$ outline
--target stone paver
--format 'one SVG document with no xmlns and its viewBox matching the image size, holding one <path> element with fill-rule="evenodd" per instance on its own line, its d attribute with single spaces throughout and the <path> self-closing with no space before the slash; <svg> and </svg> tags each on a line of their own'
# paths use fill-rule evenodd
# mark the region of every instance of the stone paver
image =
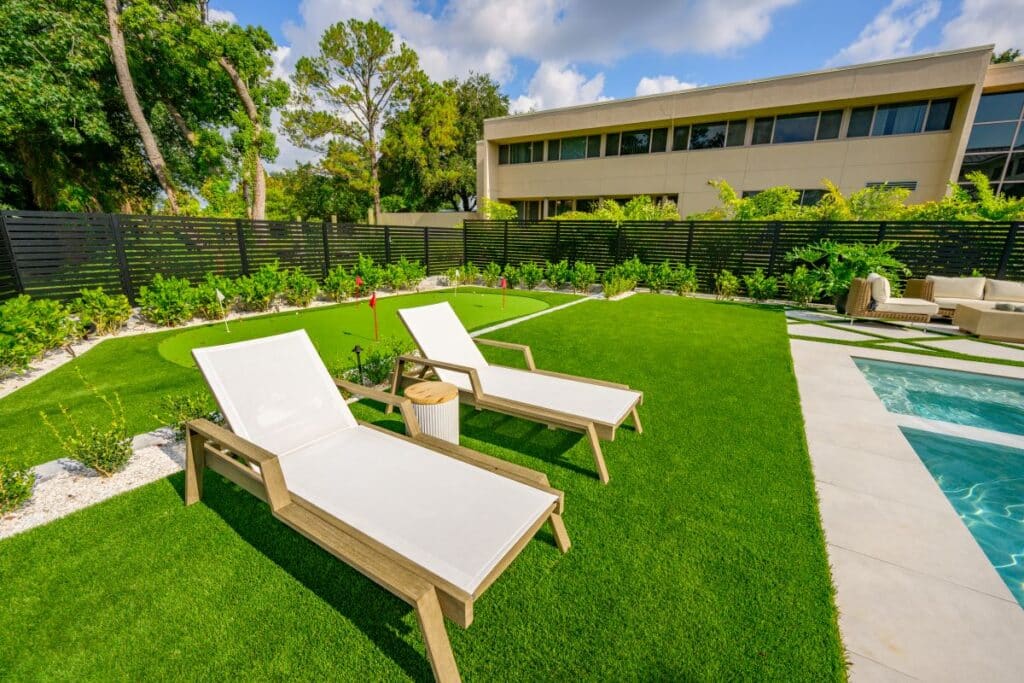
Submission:
<svg viewBox="0 0 1024 683">
<path fill-rule="evenodd" d="M 1024 349 L 1014 348 L 984 342 L 972 339 L 957 338 L 944 340 L 921 342 L 924 346 L 959 353 L 983 357 L 1024 362 Z"/>
<path fill-rule="evenodd" d="M 843 321 L 847 319 L 842 316 L 822 312 L 803 310 L 796 310 L 793 309 L 785 311 L 786 317 L 799 320 L 810 321 Z"/>
<path fill-rule="evenodd" d="M 857 333 L 851 330 L 840 329 L 823 325 L 806 324 L 806 325 L 789 326 L 788 330 L 790 335 L 796 335 L 817 338 L 844 341 L 869 341 L 875 338 L 870 336 Z"/>
<path fill-rule="evenodd" d="M 857 322 L 852 325 L 852 329 L 862 331 L 868 334 L 894 339 L 925 338 L 941 339 L 941 336 L 924 330 L 910 328 L 906 328 L 878 323 L 866 322 Z"/>
</svg>

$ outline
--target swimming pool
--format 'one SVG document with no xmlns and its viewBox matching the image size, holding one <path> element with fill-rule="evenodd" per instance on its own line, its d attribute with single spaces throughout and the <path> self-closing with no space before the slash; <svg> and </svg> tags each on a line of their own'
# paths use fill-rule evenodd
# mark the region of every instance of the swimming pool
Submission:
<svg viewBox="0 0 1024 683">
<path fill-rule="evenodd" d="M 903 433 L 1019 603 L 1024 607 L 1024 450 L 903 427 Z"/>
<path fill-rule="evenodd" d="M 1024 381 L 987 375 L 855 357 L 855 362 L 887 409 L 891 412 L 1020 435 L 1024 435 Z"/>
</svg>

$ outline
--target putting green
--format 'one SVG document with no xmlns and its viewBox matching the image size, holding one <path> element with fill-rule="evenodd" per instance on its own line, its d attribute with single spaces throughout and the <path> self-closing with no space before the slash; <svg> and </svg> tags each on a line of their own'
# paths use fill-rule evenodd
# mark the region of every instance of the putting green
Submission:
<svg viewBox="0 0 1024 683">
<path fill-rule="evenodd" d="M 162 357 L 183 367 L 194 367 L 191 349 L 247 340 L 302 329 L 306 330 L 328 367 L 341 363 L 351 364 L 352 348 L 357 344 L 366 349 L 373 345 L 373 313 L 367 302 L 362 302 L 277 314 L 232 321 L 227 326 L 222 322 L 187 329 L 162 341 L 157 348 Z M 381 338 L 390 337 L 409 338 L 396 313 L 397 309 L 446 301 L 451 303 L 461 321 L 470 330 L 543 310 L 549 307 L 548 303 L 536 298 L 511 295 L 506 297 L 504 310 L 501 295 L 472 290 L 461 290 L 458 294 L 446 290 L 378 299 L 377 310 Z"/>
</svg>

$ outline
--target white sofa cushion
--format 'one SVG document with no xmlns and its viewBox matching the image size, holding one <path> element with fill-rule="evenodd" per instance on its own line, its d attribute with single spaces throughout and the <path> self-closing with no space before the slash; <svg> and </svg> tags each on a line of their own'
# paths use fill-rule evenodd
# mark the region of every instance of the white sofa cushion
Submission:
<svg viewBox="0 0 1024 683">
<path fill-rule="evenodd" d="M 948 298 L 981 300 L 985 296 L 986 277 L 950 277 L 929 275 L 925 279 L 933 283 L 933 298 Z"/>
<path fill-rule="evenodd" d="M 884 303 L 890 299 L 891 295 L 891 287 L 889 281 L 884 277 L 876 273 L 870 273 L 867 279 L 871 287 L 871 298 L 878 304 Z"/>
<path fill-rule="evenodd" d="M 988 279 L 985 286 L 984 299 L 986 300 L 1004 302 L 1024 303 L 1024 283 L 992 279 Z"/>
<path fill-rule="evenodd" d="M 950 309 L 955 309 L 958 305 L 965 304 L 985 308 L 994 308 L 996 301 L 990 301 L 971 299 L 948 297 L 935 297 L 934 300 L 941 308 Z"/>
<path fill-rule="evenodd" d="M 890 298 L 884 303 L 880 303 L 876 306 L 875 311 L 880 312 L 937 315 L 939 307 L 936 303 L 922 299 L 910 298 Z"/>
</svg>

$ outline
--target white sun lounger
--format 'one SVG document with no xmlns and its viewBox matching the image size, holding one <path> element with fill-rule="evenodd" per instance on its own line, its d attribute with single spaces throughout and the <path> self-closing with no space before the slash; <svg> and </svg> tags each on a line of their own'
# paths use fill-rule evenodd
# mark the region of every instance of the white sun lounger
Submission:
<svg viewBox="0 0 1024 683">
<path fill-rule="evenodd" d="M 422 365 L 432 370 L 439 379 L 457 385 L 464 403 L 587 434 L 594 454 L 596 468 L 601 482 L 606 483 L 610 480 L 598 439 L 614 440 L 617 428 L 631 417 L 636 432 L 643 433 L 637 407 L 643 401 L 643 394 L 624 385 L 536 369 L 529 346 L 470 337 L 448 302 L 399 310 L 398 314 L 418 346 L 422 357 L 404 356 L 399 358 L 392 381 L 392 393 L 423 378 L 407 376 L 404 371 L 406 364 Z M 477 348 L 477 344 L 519 350 L 524 354 L 527 370 L 489 364 Z"/>
<path fill-rule="evenodd" d="M 203 419 L 188 423 L 186 505 L 200 500 L 203 467 L 213 469 L 269 503 L 274 516 L 416 608 L 434 675 L 439 680 L 458 680 L 459 676 L 441 614 L 465 628 L 472 622 L 474 601 L 500 575 L 542 525 L 550 521 L 559 550 L 567 551 L 570 544 L 561 519 L 562 493 L 549 487 L 545 475 L 420 434 L 409 400 L 331 378 L 304 330 L 192 352 L 230 427 L 230 431 Z M 340 395 L 339 387 L 402 408 L 408 437 L 357 421 Z"/>
</svg>

